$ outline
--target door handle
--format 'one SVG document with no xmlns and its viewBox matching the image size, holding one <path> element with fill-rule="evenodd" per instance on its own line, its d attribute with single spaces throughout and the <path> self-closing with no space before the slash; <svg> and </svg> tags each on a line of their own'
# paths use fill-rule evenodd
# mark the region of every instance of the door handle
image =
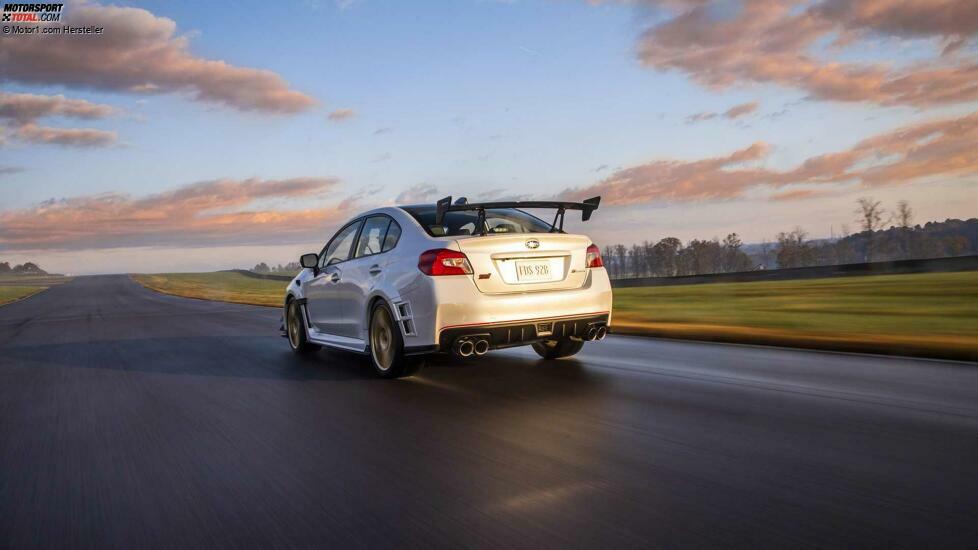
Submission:
<svg viewBox="0 0 978 550">
<path fill-rule="evenodd" d="M 374 265 L 369 268 L 369 273 L 372 275 L 376 275 L 382 272 L 382 268 L 378 265 Z"/>
<path fill-rule="evenodd" d="M 340 276 L 339 274 L 334 272 L 331 276 L 330 279 L 331 281 L 335 283 L 340 281 Z"/>
</svg>

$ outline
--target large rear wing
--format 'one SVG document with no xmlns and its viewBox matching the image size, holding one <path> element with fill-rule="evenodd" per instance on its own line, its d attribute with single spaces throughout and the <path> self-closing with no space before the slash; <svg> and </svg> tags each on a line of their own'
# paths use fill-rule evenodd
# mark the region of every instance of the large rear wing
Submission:
<svg viewBox="0 0 978 550">
<path fill-rule="evenodd" d="M 435 223 L 440 225 L 448 212 L 469 211 L 477 211 L 479 215 L 479 221 L 480 233 L 485 234 L 485 210 L 490 209 L 516 208 L 520 209 L 527 208 L 556 209 L 557 211 L 551 226 L 551 232 L 562 231 L 565 212 L 569 210 L 582 210 L 582 221 L 588 221 L 594 211 L 598 208 L 600 201 L 600 196 L 587 199 L 581 202 L 549 201 L 501 201 L 477 203 L 469 203 L 463 198 L 453 204 L 451 195 L 436 202 L 436 214 Z"/>
</svg>

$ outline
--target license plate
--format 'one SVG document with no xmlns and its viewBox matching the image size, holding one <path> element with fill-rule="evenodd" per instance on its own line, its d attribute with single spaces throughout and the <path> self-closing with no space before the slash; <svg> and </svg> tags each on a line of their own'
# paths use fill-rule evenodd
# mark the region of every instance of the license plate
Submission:
<svg viewBox="0 0 978 550">
<path fill-rule="evenodd" d="M 516 261 L 516 268 L 517 280 L 521 282 L 527 282 L 548 281 L 552 280 L 551 263 L 547 260 L 539 260 L 535 261 Z"/>
</svg>

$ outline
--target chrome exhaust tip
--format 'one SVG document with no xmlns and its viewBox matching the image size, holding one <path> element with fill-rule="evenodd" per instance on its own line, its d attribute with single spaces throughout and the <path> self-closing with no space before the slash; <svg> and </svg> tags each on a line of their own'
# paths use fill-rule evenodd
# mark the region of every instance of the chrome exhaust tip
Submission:
<svg viewBox="0 0 978 550">
<path fill-rule="evenodd" d="M 606 337 L 607 333 L 607 328 L 604 326 L 600 326 L 599 328 L 598 326 L 595 336 L 595 340 L 602 340 Z"/>
<path fill-rule="evenodd" d="M 486 354 L 489 350 L 490 345 L 487 340 L 482 339 L 475 342 L 473 350 L 476 355 L 481 356 Z"/>
<path fill-rule="evenodd" d="M 587 331 L 584 338 L 586 341 L 593 341 L 596 337 L 597 332 L 597 328 L 593 326 L 587 330 Z"/>
<path fill-rule="evenodd" d="M 474 352 L 474 345 L 472 341 L 468 340 L 460 341 L 456 346 L 456 352 L 459 356 L 463 357 L 467 357 L 471 356 Z"/>
</svg>

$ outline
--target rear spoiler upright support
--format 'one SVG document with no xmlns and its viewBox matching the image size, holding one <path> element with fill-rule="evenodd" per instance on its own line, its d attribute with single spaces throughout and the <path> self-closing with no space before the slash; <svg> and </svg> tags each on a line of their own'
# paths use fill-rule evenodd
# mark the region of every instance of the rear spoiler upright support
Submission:
<svg viewBox="0 0 978 550">
<path fill-rule="evenodd" d="M 485 209 L 515 208 L 537 208 L 556 209 L 557 211 L 551 226 L 551 232 L 558 232 L 563 230 L 564 218 L 567 210 L 582 210 L 582 221 L 586 222 L 590 219 L 592 214 L 599 207 L 601 196 L 596 196 L 580 202 L 554 201 L 500 201 L 480 203 L 469 203 L 453 204 L 451 195 L 437 201 L 435 223 L 439 225 L 443 222 L 445 216 L 448 212 L 465 211 L 478 211 L 479 235 L 485 235 Z"/>
</svg>

